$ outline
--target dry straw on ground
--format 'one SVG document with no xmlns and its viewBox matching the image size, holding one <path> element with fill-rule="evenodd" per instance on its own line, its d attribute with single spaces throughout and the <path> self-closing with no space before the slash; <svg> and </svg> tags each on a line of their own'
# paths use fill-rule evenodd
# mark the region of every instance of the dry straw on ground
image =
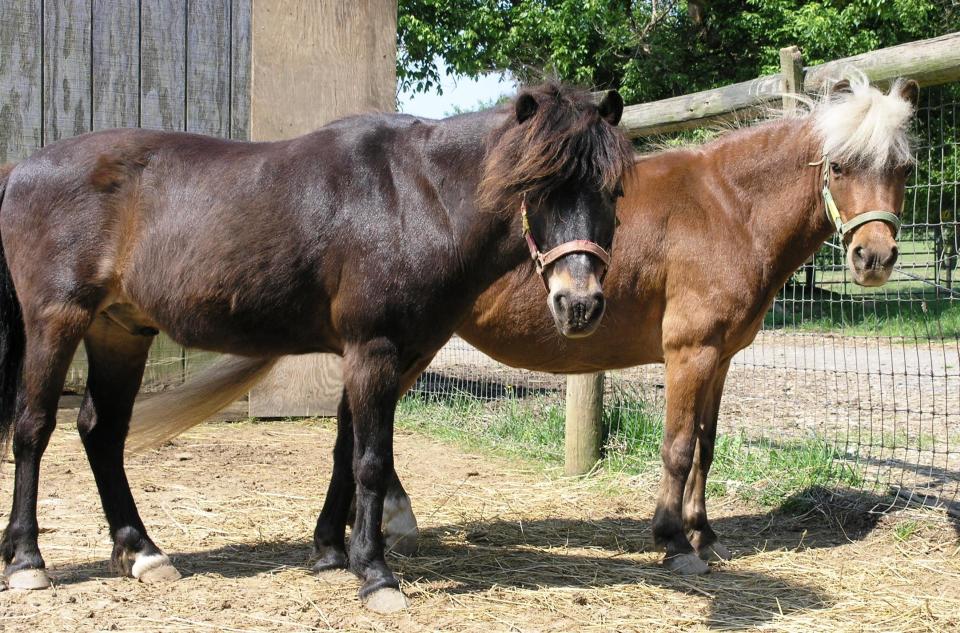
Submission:
<svg viewBox="0 0 960 633">
<path fill-rule="evenodd" d="M 960 629 L 960 524 L 934 511 L 908 511 L 886 516 L 813 510 L 794 515 L 750 506 L 728 497 L 711 501 L 715 527 L 737 557 L 703 578 L 678 578 L 662 570 L 650 542 L 653 478 L 600 477 L 587 480 L 565 480 L 536 466 L 470 454 L 416 435 L 401 435 L 397 441 L 398 464 L 423 528 L 421 552 L 414 558 L 390 558 L 413 605 L 406 613 L 382 618 L 362 610 L 356 597 L 357 581 L 345 574 L 318 579 L 308 572 L 309 536 L 324 494 L 333 426 L 323 421 L 206 425 L 159 451 L 129 459 L 129 473 L 144 518 L 155 540 L 170 553 L 186 578 L 169 586 L 147 586 L 111 575 L 107 567 L 110 545 L 91 476 L 66 414 L 44 462 L 40 508 L 41 544 L 56 585 L 49 592 L 0 592 L 0 628 L 4 631 L 433 631 L 628 631 L 715 630 L 810 631 L 942 631 Z M 3 499 L 11 498 L 12 464 L 4 464 L 0 477 Z"/>
</svg>

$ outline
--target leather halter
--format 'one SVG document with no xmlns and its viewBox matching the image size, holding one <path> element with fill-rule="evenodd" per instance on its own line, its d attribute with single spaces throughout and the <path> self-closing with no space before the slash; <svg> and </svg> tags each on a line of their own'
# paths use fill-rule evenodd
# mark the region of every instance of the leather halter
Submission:
<svg viewBox="0 0 960 633">
<path fill-rule="evenodd" d="M 882 221 L 891 225 L 894 229 L 894 240 L 898 237 L 901 226 L 901 220 L 897 215 L 887 210 L 871 210 L 857 215 L 847 222 L 843 222 L 838 208 L 829 187 L 830 173 L 830 162 L 828 157 L 825 153 L 821 160 L 809 164 L 813 167 L 822 163 L 822 177 L 823 187 L 821 192 L 824 203 L 824 208 L 828 219 L 835 227 L 841 243 L 845 247 L 844 238 L 859 226 L 874 221 Z"/>
<path fill-rule="evenodd" d="M 550 291 L 548 282 L 544 276 L 544 270 L 562 257 L 575 253 L 584 253 L 592 255 L 599 259 L 604 266 L 600 276 L 600 282 L 602 283 L 609 267 L 610 255 L 606 250 L 594 242 L 587 240 L 572 240 L 561 244 L 544 253 L 540 251 L 530 229 L 527 213 L 526 195 L 524 195 L 521 204 L 520 211 L 522 223 L 522 233 L 527 243 L 531 258 L 535 263 L 537 272 L 548 292 Z"/>
</svg>

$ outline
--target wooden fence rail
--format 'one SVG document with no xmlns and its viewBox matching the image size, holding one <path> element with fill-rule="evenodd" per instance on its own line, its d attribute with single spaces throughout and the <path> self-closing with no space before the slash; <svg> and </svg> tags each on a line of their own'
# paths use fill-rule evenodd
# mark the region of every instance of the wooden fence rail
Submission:
<svg viewBox="0 0 960 633">
<path fill-rule="evenodd" d="M 722 87 L 649 103 L 625 107 L 621 125 L 630 137 L 641 137 L 700 127 L 712 123 L 724 121 L 739 112 L 747 111 L 779 100 L 784 92 L 783 76 L 777 73 Z M 913 78 L 923 86 L 936 85 L 960 80 L 960 31 L 935 38 L 908 43 L 805 68 L 803 79 L 803 92 L 811 93 L 820 90 L 826 81 L 839 77 L 845 68 L 854 67 L 864 72 L 871 81 L 882 83 L 901 76 Z"/>
</svg>

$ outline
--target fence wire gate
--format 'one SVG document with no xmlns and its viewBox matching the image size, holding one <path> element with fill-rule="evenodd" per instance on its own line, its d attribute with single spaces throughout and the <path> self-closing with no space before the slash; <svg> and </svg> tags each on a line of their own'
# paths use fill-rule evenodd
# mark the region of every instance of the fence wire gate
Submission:
<svg viewBox="0 0 960 633">
<path fill-rule="evenodd" d="M 925 89 L 915 126 L 917 164 L 908 186 L 899 241 L 900 258 L 891 279 L 883 288 L 862 288 L 851 283 L 839 244 L 834 238 L 819 251 L 812 262 L 797 272 L 777 297 L 755 342 L 733 359 L 726 383 L 718 426 L 719 436 L 710 492 L 751 484 L 776 488 L 777 482 L 764 482 L 761 470 L 773 463 L 807 477 L 811 488 L 829 490 L 834 500 L 880 507 L 900 503 L 944 506 L 952 514 L 960 513 L 960 284 L 954 284 L 958 271 L 958 106 L 960 85 Z M 564 378 L 501 366 L 457 338 L 446 346 L 401 405 L 398 423 L 431 429 L 536 457 L 559 460 L 563 455 Z M 657 466 L 664 400 L 662 365 L 608 373 L 605 404 L 607 463 L 638 470 Z"/>
</svg>

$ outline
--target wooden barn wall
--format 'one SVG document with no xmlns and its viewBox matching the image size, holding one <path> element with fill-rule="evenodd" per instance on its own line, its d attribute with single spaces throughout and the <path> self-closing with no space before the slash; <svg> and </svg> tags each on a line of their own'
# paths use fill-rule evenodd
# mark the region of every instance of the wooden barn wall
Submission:
<svg viewBox="0 0 960 633">
<path fill-rule="evenodd" d="M 251 0 L 0 0 L 0 163 L 21 160 L 43 146 L 85 132 L 117 127 L 134 127 L 186 131 L 244 140 L 249 139 L 250 117 Z M 210 360 L 213 355 L 184 350 L 163 335 L 153 345 L 144 378 L 144 390 L 151 391 L 174 385 Z M 70 370 L 66 390 L 81 391 L 86 381 L 86 359 L 81 349 Z"/>
<path fill-rule="evenodd" d="M 46 144 L 90 131 L 116 127 L 134 127 L 198 132 L 243 140 L 249 138 L 250 82 L 250 0 L 1 0 L 0 13 L 0 163 L 22 159 Z"/>
</svg>

